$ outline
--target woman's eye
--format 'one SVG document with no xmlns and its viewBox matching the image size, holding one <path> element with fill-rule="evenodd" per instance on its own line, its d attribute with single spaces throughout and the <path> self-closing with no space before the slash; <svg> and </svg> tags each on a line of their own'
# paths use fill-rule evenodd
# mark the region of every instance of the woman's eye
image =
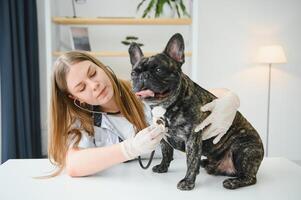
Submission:
<svg viewBox="0 0 301 200">
<path fill-rule="evenodd" d="M 96 71 L 96 70 L 90 74 L 90 78 L 91 77 L 95 76 L 97 72 Z"/>
<path fill-rule="evenodd" d="M 85 86 L 81 87 L 82 88 L 78 91 L 81 92 L 85 90 Z"/>
</svg>

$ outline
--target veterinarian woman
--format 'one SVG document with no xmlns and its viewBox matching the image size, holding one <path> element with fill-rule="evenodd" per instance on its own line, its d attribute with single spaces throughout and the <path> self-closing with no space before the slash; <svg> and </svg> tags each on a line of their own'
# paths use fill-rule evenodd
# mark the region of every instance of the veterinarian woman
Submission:
<svg viewBox="0 0 301 200">
<path fill-rule="evenodd" d="M 66 53 L 58 58 L 54 66 L 54 70 L 52 78 L 52 85 L 50 121 L 50 133 L 48 149 L 50 161 L 56 165 L 58 169 L 52 176 L 58 175 L 64 168 L 70 176 L 83 176 L 90 175 L 122 162 L 133 159 L 142 154 L 148 153 L 152 152 L 159 143 L 163 136 L 164 132 L 161 126 L 147 126 L 151 120 L 151 114 L 150 109 L 139 100 L 132 91 L 129 82 L 117 78 L 111 70 L 94 57 L 85 53 L 76 51 Z M 195 129 L 201 129 L 210 124 L 212 125 L 205 130 L 203 140 L 216 136 L 214 143 L 218 142 L 220 138 L 224 135 L 232 123 L 236 112 L 239 106 L 239 100 L 237 96 L 231 92 L 224 90 L 211 91 L 219 98 L 201 108 L 204 111 L 211 111 L 211 115 Z"/>
</svg>

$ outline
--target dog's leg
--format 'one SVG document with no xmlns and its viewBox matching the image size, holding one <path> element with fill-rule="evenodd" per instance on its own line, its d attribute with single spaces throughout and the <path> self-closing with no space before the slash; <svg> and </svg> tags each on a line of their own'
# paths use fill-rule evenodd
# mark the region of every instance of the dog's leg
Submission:
<svg viewBox="0 0 301 200">
<path fill-rule="evenodd" d="M 207 160 L 205 160 L 206 162 L 204 166 L 204 168 L 208 174 L 213 175 L 221 175 L 217 169 L 218 165 L 217 162 L 210 162 Z"/>
<path fill-rule="evenodd" d="M 207 172 L 209 174 L 213 174 L 215 173 L 214 168 L 216 165 L 215 163 L 214 165 L 212 159 L 206 158 L 204 159 L 200 159 L 200 167 L 204 168 Z M 198 173 L 199 175 L 199 172 Z"/>
<path fill-rule="evenodd" d="M 186 157 L 187 167 L 186 176 L 177 184 L 177 188 L 181 190 L 190 190 L 194 188 L 195 184 L 196 175 L 198 174 L 200 166 L 201 155 L 202 151 L 202 141 L 201 134 L 199 133 L 192 133 L 188 139 L 186 143 Z"/>
<path fill-rule="evenodd" d="M 168 166 L 169 168 L 170 163 L 173 159 L 173 148 L 164 140 L 161 141 L 161 146 L 162 154 L 163 158 L 160 164 L 153 167 L 152 170 L 154 172 L 160 173 L 164 173 L 168 171 Z"/>
<path fill-rule="evenodd" d="M 225 188 L 230 189 L 235 189 L 237 188 L 255 184 L 256 182 L 256 175 L 260 165 L 263 158 L 263 150 L 262 146 L 258 146 L 258 143 L 249 143 L 248 145 L 240 144 L 240 148 L 238 148 L 233 152 L 234 164 L 236 170 L 237 178 L 231 178 L 224 180 L 223 185 Z"/>
<path fill-rule="evenodd" d="M 220 175 L 227 176 L 236 177 L 236 171 L 234 167 L 233 161 L 232 154 L 231 150 L 229 150 L 225 152 L 223 156 L 220 160 L 212 159 L 207 159 L 205 160 L 206 162 L 204 166 L 205 169 L 208 174 L 215 175 Z"/>
<path fill-rule="evenodd" d="M 204 168 L 207 172 L 209 174 L 213 174 L 215 175 L 217 173 L 216 170 L 218 164 L 216 163 L 218 162 L 211 159 L 207 158 L 205 159 L 201 159 L 200 162 L 200 167 Z"/>
</svg>

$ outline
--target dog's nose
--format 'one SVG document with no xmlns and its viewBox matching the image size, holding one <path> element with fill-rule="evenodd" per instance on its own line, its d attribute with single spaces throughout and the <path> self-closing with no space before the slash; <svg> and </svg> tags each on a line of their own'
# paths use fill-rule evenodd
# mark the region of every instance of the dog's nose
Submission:
<svg viewBox="0 0 301 200">
<path fill-rule="evenodd" d="M 142 76 L 144 79 L 148 79 L 149 78 L 149 74 L 147 73 L 143 73 Z"/>
</svg>

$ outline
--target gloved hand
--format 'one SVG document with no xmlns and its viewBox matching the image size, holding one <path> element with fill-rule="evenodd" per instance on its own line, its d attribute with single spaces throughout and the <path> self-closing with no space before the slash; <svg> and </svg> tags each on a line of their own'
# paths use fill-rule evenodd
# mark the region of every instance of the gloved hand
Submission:
<svg viewBox="0 0 301 200">
<path fill-rule="evenodd" d="M 218 98 L 207 104 L 201 107 L 201 111 L 206 112 L 206 111 L 210 111 L 211 113 L 204 121 L 195 128 L 195 132 L 197 132 L 203 129 L 204 129 L 202 140 L 206 140 L 212 137 L 216 137 L 213 141 L 214 144 L 218 143 L 220 140 L 226 133 L 230 127 L 231 126 L 236 114 L 238 107 L 239 109 L 240 102 L 238 97 L 235 93 L 231 92 L 227 92 L 227 94 L 222 97 Z M 211 125 L 207 128 L 204 128 L 208 126 L 209 125 Z"/>
<path fill-rule="evenodd" d="M 149 153 L 153 151 L 160 142 L 163 137 L 164 133 L 164 127 L 160 125 L 152 125 L 140 131 L 134 136 L 121 142 L 121 148 L 123 153 L 128 160 L 134 159 L 136 157 L 142 154 Z"/>
</svg>

